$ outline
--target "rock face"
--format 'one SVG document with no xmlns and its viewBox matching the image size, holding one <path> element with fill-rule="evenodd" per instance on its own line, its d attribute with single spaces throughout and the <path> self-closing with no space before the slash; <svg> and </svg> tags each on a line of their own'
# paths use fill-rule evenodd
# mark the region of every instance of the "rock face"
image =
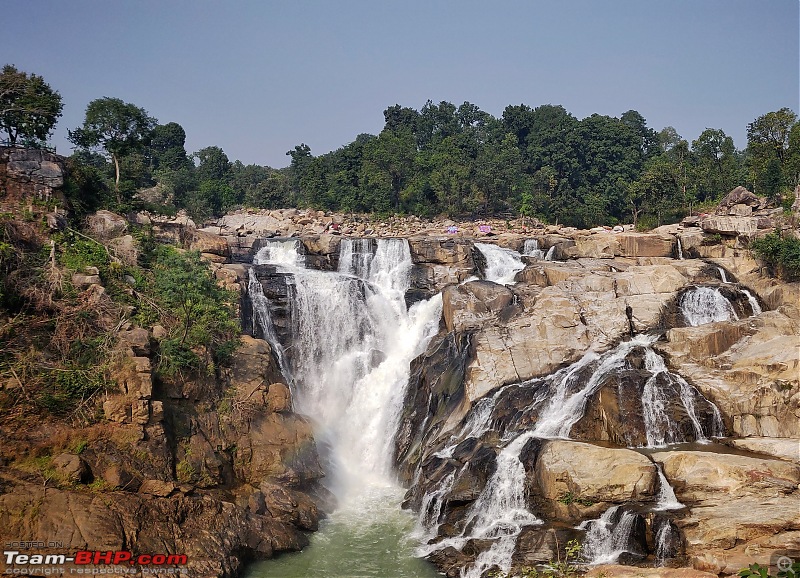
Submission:
<svg viewBox="0 0 800 578">
<path fill-rule="evenodd" d="M 63 157 L 47 151 L 12 147 L 0 147 L 0 191 L 4 191 L 0 198 L 0 207 L 17 208 L 21 205 L 28 205 L 32 200 L 43 201 L 59 200 L 63 207 L 64 199 L 62 191 L 66 171 Z"/>
<path fill-rule="evenodd" d="M 51 473 L 44 486 L 26 463 L 4 453 L 18 451 L 31 441 L 15 438 L 23 433 L 3 429 L 2 436 L 10 441 L 0 449 L 0 541 L 37 540 L 42 536 L 58 536 L 65 554 L 84 549 L 126 549 L 141 553 L 187 554 L 190 575 L 210 578 L 238 576 L 246 560 L 270 557 L 276 552 L 302 549 L 309 541 L 303 532 L 316 530 L 322 513 L 317 504 L 326 495 L 317 484 L 323 474 L 309 420 L 292 412 L 291 394 L 283 379 L 271 348 L 266 342 L 245 335 L 231 366 L 223 369 L 218 376 L 153 380 L 151 359 L 151 335 L 145 329 L 137 328 L 119 333 L 119 362 L 115 370 L 119 392 L 108 395 L 103 404 L 106 422 L 72 435 L 86 436 L 79 455 L 64 451 L 48 462 Z M 36 442 L 40 448 L 55 443 L 47 436 Z M 94 491 L 87 491 L 83 485 L 92 482 Z"/>
</svg>

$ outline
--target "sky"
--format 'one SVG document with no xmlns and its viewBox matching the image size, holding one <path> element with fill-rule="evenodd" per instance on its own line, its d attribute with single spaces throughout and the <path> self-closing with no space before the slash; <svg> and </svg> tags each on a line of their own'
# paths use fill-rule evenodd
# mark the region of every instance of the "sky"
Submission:
<svg viewBox="0 0 800 578">
<path fill-rule="evenodd" d="M 496 117 L 510 104 L 560 104 L 579 119 L 595 113 L 617 116 L 630 109 L 638 110 L 656 130 L 672 125 L 690 143 L 706 128 L 722 128 L 740 149 L 746 146 L 746 125 L 760 115 L 786 106 L 800 113 L 800 10 L 798 0 L 492 0 L 318 1 L 100 0 L 1 0 L 0 62 L 40 76 L 63 96 L 64 110 L 51 139 L 60 154 L 71 153 L 66 131 L 81 126 L 87 104 L 98 97 L 117 97 L 143 108 L 162 123 L 177 122 L 186 130 L 189 153 L 216 144 L 233 160 L 275 167 L 288 166 L 287 151 L 305 142 L 316 156 L 352 142 L 359 133 L 377 134 L 383 128 L 383 111 L 394 103 L 419 109 L 428 101 L 472 102 Z"/>
</svg>

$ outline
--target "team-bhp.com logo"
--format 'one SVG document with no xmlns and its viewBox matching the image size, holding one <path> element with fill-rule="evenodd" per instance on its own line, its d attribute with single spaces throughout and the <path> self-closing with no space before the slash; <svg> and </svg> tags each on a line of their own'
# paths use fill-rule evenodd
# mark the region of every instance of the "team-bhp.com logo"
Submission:
<svg viewBox="0 0 800 578">
<path fill-rule="evenodd" d="M 131 552 L 123 550 L 111 551 L 93 551 L 87 550 L 77 551 L 73 555 L 57 554 L 35 554 L 23 553 L 17 550 L 4 550 L 3 555 L 6 567 L 4 574 L 28 575 L 73 574 L 124 573 L 118 571 L 98 572 L 96 568 L 87 568 L 92 566 L 138 567 L 140 572 L 157 574 L 181 571 L 175 566 L 185 566 L 188 562 L 188 557 L 183 554 L 141 554 L 135 555 Z"/>
</svg>

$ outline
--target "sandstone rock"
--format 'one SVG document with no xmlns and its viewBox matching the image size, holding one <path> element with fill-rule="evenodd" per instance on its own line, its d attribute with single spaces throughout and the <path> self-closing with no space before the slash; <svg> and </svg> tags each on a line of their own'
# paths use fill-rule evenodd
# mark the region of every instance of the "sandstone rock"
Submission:
<svg viewBox="0 0 800 578">
<path fill-rule="evenodd" d="M 191 234 L 191 239 L 189 245 L 189 249 L 193 251 L 198 251 L 201 253 L 207 253 L 228 258 L 230 255 L 230 250 L 227 241 L 221 236 L 198 230 L 194 230 Z"/>
<path fill-rule="evenodd" d="M 720 202 L 716 212 L 721 215 L 729 214 L 730 209 L 736 206 L 743 205 L 752 208 L 763 206 L 763 200 L 742 186 L 737 186 L 726 195 Z"/>
<path fill-rule="evenodd" d="M 129 399 L 123 396 L 115 395 L 111 395 L 103 403 L 103 409 L 104 415 L 107 420 L 119 423 L 130 423 L 131 419 L 131 404 Z"/>
<path fill-rule="evenodd" d="M 758 230 L 758 217 L 713 216 L 709 216 L 701 221 L 701 226 L 703 231 L 714 234 L 715 233 L 731 236 L 740 236 L 738 235 L 751 236 Z"/>
<path fill-rule="evenodd" d="M 727 213 L 732 216 L 744 217 L 748 217 L 752 214 L 753 210 L 751 206 L 744 204 L 737 204 L 730 207 Z"/>
<path fill-rule="evenodd" d="M 152 334 L 153 338 L 158 340 L 162 339 L 168 335 L 167 331 L 161 324 L 157 324 L 152 327 Z"/>
<path fill-rule="evenodd" d="M 617 565 L 605 565 L 593 566 L 585 575 L 586 578 L 717 578 L 718 574 L 700 571 L 692 568 L 669 568 L 665 567 L 657 568 L 647 568 Z"/>
<path fill-rule="evenodd" d="M 85 275 L 76 273 L 72 275 L 71 281 L 74 286 L 79 289 L 82 290 L 92 285 L 97 284 L 101 284 L 101 279 L 99 275 Z"/>
<path fill-rule="evenodd" d="M 87 483 L 91 478 L 91 472 L 86 462 L 77 455 L 72 454 L 62 453 L 53 459 L 52 464 L 63 480 L 71 484 Z"/>
<path fill-rule="evenodd" d="M 674 268 L 667 265 L 655 265 L 641 267 L 620 273 L 615 276 L 615 290 L 617 295 L 623 297 L 635 295 L 647 295 L 659 293 L 674 293 L 686 284 L 687 279 Z"/>
<path fill-rule="evenodd" d="M 734 447 L 768 455 L 796 463 L 800 463 L 800 439 L 794 438 L 780 438 L 751 437 L 740 439 L 730 439 L 726 442 Z"/>
<path fill-rule="evenodd" d="M 309 497 L 304 494 L 273 484 L 265 482 L 258 487 L 263 496 L 266 511 L 276 520 L 294 525 L 304 530 L 311 531 L 317 531 L 320 514 L 317 507 Z"/>
<path fill-rule="evenodd" d="M 274 383 L 269 386 L 266 396 L 266 404 L 268 411 L 275 412 L 286 412 L 291 411 L 292 400 L 289 388 L 284 383 Z"/>
<path fill-rule="evenodd" d="M 619 251 L 618 255 L 628 257 L 672 257 L 675 251 L 674 247 L 675 241 L 674 237 L 667 235 L 656 235 L 644 233 L 625 232 L 616 235 L 616 239 L 619 245 Z"/>
<path fill-rule="evenodd" d="M 537 459 L 535 468 L 536 478 L 541 494 L 548 502 L 548 508 L 556 517 L 569 520 L 585 517 L 588 512 L 596 513 L 604 511 L 609 505 L 635 501 L 648 501 L 653 499 L 656 491 L 657 470 L 653 463 L 646 457 L 632 450 L 607 448 L 580 442 L 555 440 L 546 442 Z"/>
<path fill-rule="evenodd" d="M 149 334 L 147 330 L 142 328 L 136 328 L 126 331 L 122 331 L 118 333 L 118 338 L 120 346 L 127 347 L 131 349 L 134 355 L 146 357 L 149 356 L 150 351 Z"/>
<path fill-rule="evenodd" d="M 113 464 L 103 470 L 102 477 L 109 490 L 120 490 L 132 492 L 137 492 L 141 483 L 140 479 L 123 466 L 118 464 Z"/>
<path fill-rule="evenodd" d="M 89 231 L 95 235 L 104 238 L 111 238 L 119 236 L 127 230 L 127 221 L 121 216 L 110 211 L 104 210 L 100 210 L 95 213 L 87 217 L 86 221 Z"/>
<path fill-rule="evenodd" d="M 480 329 L 487 319 L 494 318 L 506 307 L 511 303 L 513 298 L 511 290 L 504 286 L 493 282 L 480 280 L 469 282 L 462 285 L 447 286 L 442 293 L 444 321 L 448 330 L 466 331 Z"/>
<path fill-rule="evenodd" d="M 147 479 L 142 481 L 137 492 L 143 494 L 148 494 L 160 497 L 167 497 L 175 491 L 176 487 L 172 482 L 163 481 L 159 480 Z"/>
<path fill-rule="evenodd" d="M 131 235 L 126 235 L 124 236 L 115 238 L 109 241 L 109 245 L 116 256 L 128 265 L 136 265 L 139 254 L 139 252 L 134 239 Z"/>
</svg>

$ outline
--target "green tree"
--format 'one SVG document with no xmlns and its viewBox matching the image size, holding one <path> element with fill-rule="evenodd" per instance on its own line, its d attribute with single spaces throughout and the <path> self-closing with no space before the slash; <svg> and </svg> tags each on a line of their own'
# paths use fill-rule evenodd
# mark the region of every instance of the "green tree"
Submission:
<svg viewBox="0 0 800 578">
<path fill-rule="evenodd" d="M 209 146 L 194 153 L 193 157 L 198 160 L 197 173 L 199 180 L 224 180 L 227 178 L 231 168 L 231 164 L 228 157 L 220 147 L 214 146 Z"/>
<path fill-rule="evenodd" d="M 160 124 L 154 127 L 150 143 L 152 169 L 165 169 L 176 171 L 186 167 L 190 164 L 185 148 L 186 133 L 181 125 L 172 121 L 164 125 Z"/>
<path fill-rule="evenodd" d="M 46 141 L 57 120 L 61 115 L 63 106 L 60 94 L 48 85 L 41 76 L 26 73 L 18 70 L 11 64 L 4 66 L 0 75 L 0 127 L 8 136 L 9 141 L 12 145 L 16 143 L 16 139 Z"/>
<path fill-rule="evenodd" d="M 83 126 L 69 132 L 68 139 L 79 148 L 90 149 L 99 147 L 111 157 L 115 168 L 115 191 L 118 203 L 122 202 L 119 186 L 120 180 L 120 159 L 129 154 L 140 151 L 150 139 L 152 131 L 156 124 L 156 120 L 148 115 L 144 109 L 116 98 L 105 97 L 91 101 L 87 107 Z"/>
<path fill-rule="evenodd" d="M 692 151 L 696 159 L 694 175 L 700 199 L 705 201 L 718 199 L 737 185 L 739 168 L 738 159 L 732 138 L 728 136 L 721 129 L 705 129 L 697 139 L 692 142 Z"/>
<path fill-rule="evenodd" d="M 768 113 L 759 117 L 747 126 L 748 144 L 747 150 L 749 173 L 749 181 L 754 184 L 754 190 L 774 197 L 778 194 L 783 183 L 783 173 L 785 167 L 787 175 L 791 175 L 791 167 L 786 166 L 790 160 L 790 140 L 792 128 L 797 123 L 797 116 L 790 108 L 781 108 L 780 110 Z M 777 159 L 777 164 L 772 160 Z"/>
</svg>

